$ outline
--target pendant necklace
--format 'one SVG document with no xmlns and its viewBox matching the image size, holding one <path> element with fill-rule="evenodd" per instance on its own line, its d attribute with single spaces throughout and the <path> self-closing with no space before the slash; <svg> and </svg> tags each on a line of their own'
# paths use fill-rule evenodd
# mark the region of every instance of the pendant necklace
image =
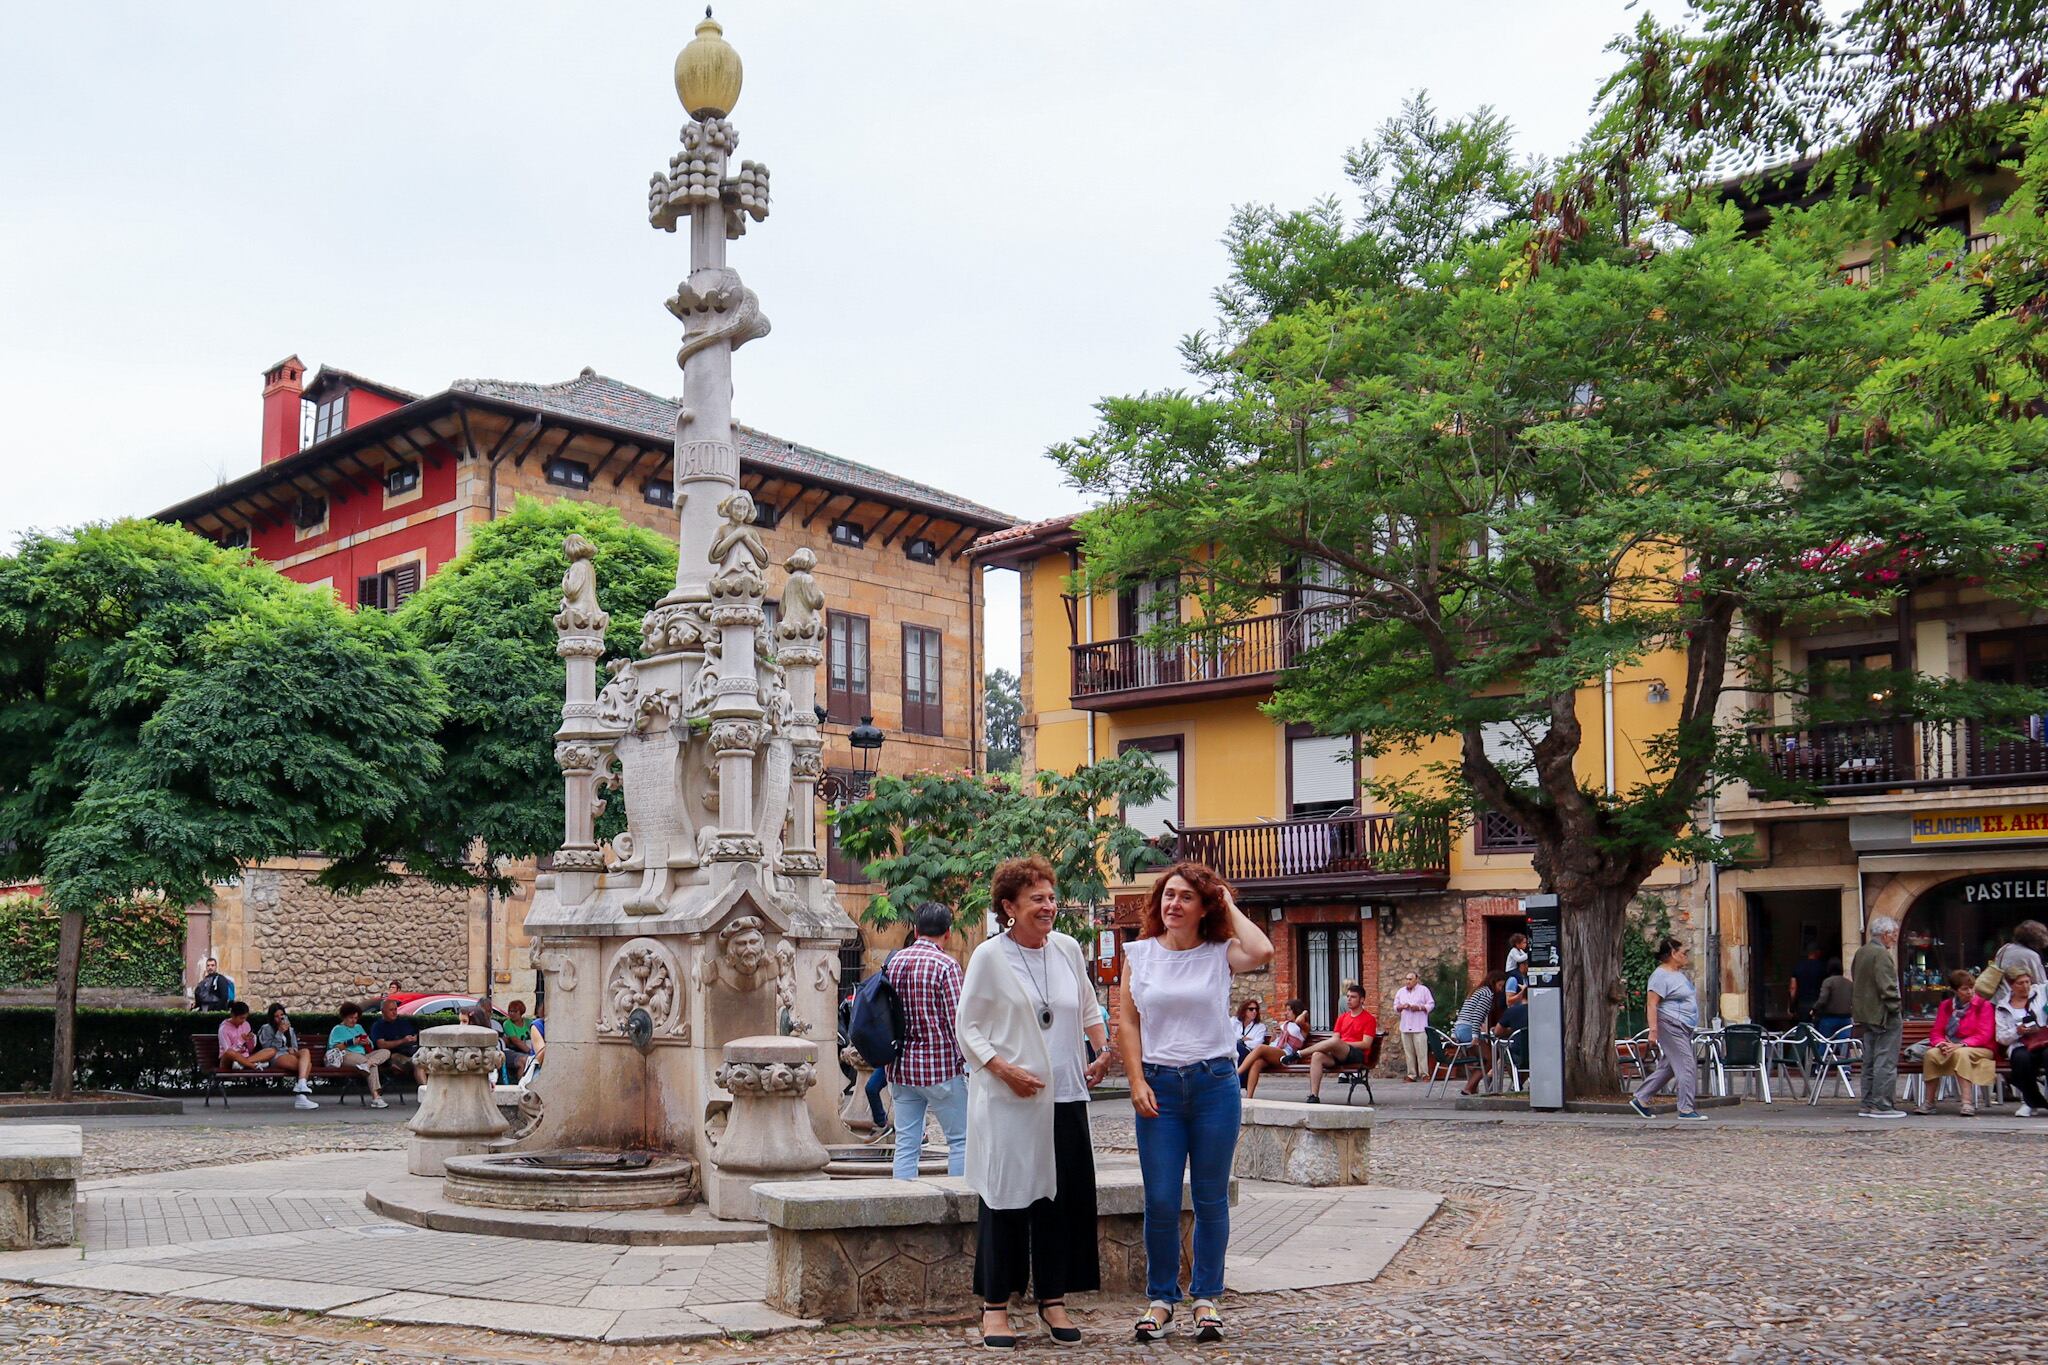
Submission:
<svg viewBox="0 0 2048 1365">
<path fill-rule="evenodd" d="M 1006 934 L 1005 939 L 1015 958 L 1023 966 L 1026 979 L 1031 985 L 1039 998 L 1038 1024 L 1042 1030 L 1050 1030 L 1053 1024 L 1053 1013 L 1050 1008 L 1048 994 L 1045 985 L 1041 985 L 1032 972 L 1029 959 L 1022 947 L 1013 938 Z M 1049 968 L 1045 984 L 1049 985 Z"/>
</svg>

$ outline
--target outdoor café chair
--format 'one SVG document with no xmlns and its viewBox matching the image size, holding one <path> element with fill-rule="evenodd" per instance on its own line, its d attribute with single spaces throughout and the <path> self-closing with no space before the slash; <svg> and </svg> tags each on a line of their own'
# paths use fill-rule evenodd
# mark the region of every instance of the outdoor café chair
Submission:
<svg viewBox="0 0 2048 1365">
<path fill-rule="evenodd" d="M 1845 1029 L 1831 1036 L 1814 1033 L 1816 1040 L 1813 1087 L 1807 1097 L 1808 1105 L 1817 1105 L 1830 1081 L 1839 1081 L 1839 1094 L 1854 1097 L 1857 1093 L 1851 1070 L 1862 1066 L 1862 1043 L 1849 1030 Z"/>
<path fill-rule="evenodd" d="M 1471 1068 L 1480 1067 L 1485 1062 L 1477 1038 L 1468 1043 L 1459 1043 L 1445 1030 L 1432 1028 L 1437 1042 L 1436 1059 L 1432 1064 L 1429 1081 L 1425 1091 L 1425 1100 L 1433 1096 L 1440 1081 L 1446 1084 L 1446 1089 L 1457 1067 L 1461 1065 Z"/>
<path fill-rule="evenodd" d="M 1726 1095 L 1729 1075 L 1752 1074 L 1756 1079 L 1756 1092 L 1765 1104 L 1772 1103 L 1768 1072 L 1770 1064 L 1769 1036 L 1764 1028 L 1752 1023 L 1736 1023 L 1723 1026 L 1718 1045 L 1717 1073 L 1721 1094 Z"/>
</svg>

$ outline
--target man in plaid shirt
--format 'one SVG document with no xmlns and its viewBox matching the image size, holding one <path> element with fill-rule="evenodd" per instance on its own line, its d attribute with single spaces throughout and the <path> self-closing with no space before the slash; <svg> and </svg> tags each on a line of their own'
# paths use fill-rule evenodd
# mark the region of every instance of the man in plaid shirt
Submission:
<svg viewBox="0 0 2048 1365">
<path fill-rule="evenodd" d="M 887 1067 L 894 1108 L 895 1134 L 893 1174 L 896 1179 L 916 1180 L 928 1112 L 937 1118 L 949 1147 L 948 1172 L 957 1176 L 964 1172 L 967 1111 L 966 1069 L 954 1035 L 963 971 L 943 950 L 954 925 L 949 908 L 928 901 L 917 907 L 913 917 L 914 941 L 890 957 L 883 971 L 905 1010 L 905 1041 L 897 1060 Z"/>
</svg>

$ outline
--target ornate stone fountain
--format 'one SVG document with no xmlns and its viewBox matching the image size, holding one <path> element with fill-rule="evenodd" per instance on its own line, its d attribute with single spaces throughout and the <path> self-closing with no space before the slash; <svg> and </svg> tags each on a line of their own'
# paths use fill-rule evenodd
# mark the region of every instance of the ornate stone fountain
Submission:
<svg viewBox="0 0 2048 1365">
<path fill-rule="evenodd" d="M 609 618 L 599 606 L 592 546 L 571 535 L 556 635 L 568 677 L 555 755 L 564 777 L 565 837 L 526 917 L 534 965 L 546 975 L 548 1058 L 534 1085 L 541 1112 L 522 1143 L 566 1153 L 549 1168 L 572 1183 L 605 1152 L 645 1152 L 691 1160 L 719 1217 L 752 1216 L 741 1182 L 818 1170 L 827 1158 L 816 1137 L 848 1138 L 830 1089 L 812 1086 L 819 1042 L 833 1056 L 840 944 L 857 933 L 824 875 L 814 829 L 821 742 L 813 707 L 824 632 L 812 551 L 800 548 L 781 565 L 780 619 L 771 639 L 762 629 L 772 567 L 740 476 L 731 410 L 733 350 L 770 330 L 754 295 L 725 261 L 725 243 L 768 215 L 768 170 L 732 158 L 738 138 L 726 116 L 740 91 L 740 62 L 708 14 L 677 63 L 677 87 L 690 114 L 679 153 L 649 189 L 652 224 L 689 233 L 692 269 L 666 304 L 683 325 L 684 398 L 675 434 L 673 479 L 680 551 L 676 586 L 643 618 L 639 657 L 609 661 L 598 684 Z M 514 1170 L 514 1157 L 460 1157 L 465 1202 L 491 1202 L 493 1170 Z M 607 791 L 622 791 L 628 829 L 602 846 L 593 821 Z"/>
</svg>

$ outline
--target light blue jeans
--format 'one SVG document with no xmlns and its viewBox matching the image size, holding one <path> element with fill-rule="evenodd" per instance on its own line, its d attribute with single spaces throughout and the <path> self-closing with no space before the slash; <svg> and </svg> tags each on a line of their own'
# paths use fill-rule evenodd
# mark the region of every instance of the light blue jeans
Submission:
<svg viewBox="0 0 2048 1365">
<path fill-rule="evenodd" d="M 1136 1117 L 1135 1131 L 1145 1194 L 1143 1225 L 1146 1250 L 1148 1299 L 1171 1304 L 1179 1302 L 1181 1192 L 1184 1172 L 1191 1191 L 1194 1217 L 1189 1298 L 1214 1299 L 1222 1295 L 1229 1228 L 1229 1183 L 1241 1120 L 1242 1096 L 1229 1055 L 1179 1067 L 1145 1065 L 1143 1070 L 1157 1100 L 1157 1118 Z"/>
<path fill-rule="evenodd" d="M 893 1169 L 895 1180 L 916 1180 L 926 1124 L 927 1110 L 936 1117 L 948 1143 L 948 1175 L 958 1176 L 964 1173 L 967 1115 L 967 1079 L 963 1074 L 937 1086 L 891 1086 L 896 1130 Z"/>
</svg>

